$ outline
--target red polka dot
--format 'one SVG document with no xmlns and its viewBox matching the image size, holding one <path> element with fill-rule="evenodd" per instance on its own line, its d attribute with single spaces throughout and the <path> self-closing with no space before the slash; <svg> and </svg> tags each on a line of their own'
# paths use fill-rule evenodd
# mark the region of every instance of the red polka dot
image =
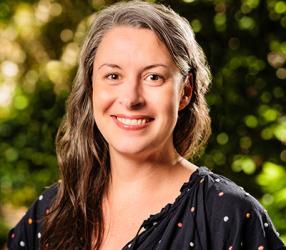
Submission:
<svg viewBox="0 0 286 250">
<path fill-rule="evenodd" d="M 234 248 L 231 246 L 229 246 L 228 250 L 232 250 Z"/>
<path fill-rule="evenodd" d="M 183 226 L 184 225 L 180 222 L 177 224 L 179 228 L 182 228 Z"/>
<path fill-rule="evenodd" d="M 263 246 L 259 246 L 258 249 L 259 250 L 264 250 L 264 247 Z"/>
<path fill-rule="evenodd" d="M 28 224 L 30 224 L 30 226 L 33 222 L 32 218 L 29 218 L 28 220 Z"/>
</svg>

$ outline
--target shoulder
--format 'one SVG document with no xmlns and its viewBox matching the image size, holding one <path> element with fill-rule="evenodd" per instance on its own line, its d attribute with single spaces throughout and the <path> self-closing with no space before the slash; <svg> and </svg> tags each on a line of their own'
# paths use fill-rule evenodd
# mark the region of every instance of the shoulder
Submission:
<svg viewBox="0 0 286 250">
<path fill-rule="evenodd" d="M 14 228 L 10 230 L 8 237 L 8 249 L 39 249 L 39 241 L 41 237 L 41 233 L 44 217 L 50 206 L 57 192 L 58 186 L 56 183 L 51 186 L 46 188 L 44 192 L 36 199 L 30 208 L 29 208 L 24 216 Z"/>
<path fill-rule="evenodd" d="M 212 208 L 208 212 L 210 216 L 216 214 L 220 211 L 227 211 L 231 209 L 232 213 L 243 212 L 246 217 L 250 217 L 248 213 L 252 210 L 256 212 L 263 213 L 266 211 L 265 210 L 258 201 L 257 199 L 252 196 L 252 195 L 245 191 L 243 187 L 239 186 L 235 183 L 229 179 L 221 175 L 214 173 L 204 167 L 201 172 L 201 183 L 204 190 L 204 200 L 206 204 L 211 205 Z M 215 207 L 219 208 L 219 211 L 213 209 Z"/>
<path fill-rule="evenodd" d="M 205 211 L 209 219 L 214 221 L 233 222 L 240 222 L 242 225 L 246 219 L 246 221 L 252 219 L 258 215 L 266 217 L 266 211 L 256 198 L 244 190 L 244 188 L 238 185 L 229 179 L 221 175 L 216 174 L 209 170 L 204 167 L 201 171 L 201 178 L 200 183 L 202 190 L 205 207 Z"/>
<path fill-rule="evenodd" d="M 205 221 L 206 226 L 206 230 L 212 244 L 222 248 L 226 245 L 235 249 L 234 246 L 239 247 L 242 245 L 247 249 L 259 249 L 260 245 L 262 249 L 280 249 L 283 245 L 273 224 L 266 211 L 257 199 L 256 199 L 235 183 L 224 176 L 213 173 L 206 168 L 201 168 L 199 171 L 200 179 L 199 183 L 200 187 L 199 188 L 202 197 L 201 214 Z"/>
</svg>

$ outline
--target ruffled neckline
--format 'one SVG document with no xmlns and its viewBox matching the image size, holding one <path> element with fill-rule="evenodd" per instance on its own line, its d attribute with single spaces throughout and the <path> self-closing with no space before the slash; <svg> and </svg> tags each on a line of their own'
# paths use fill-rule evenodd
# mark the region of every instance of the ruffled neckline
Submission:
<svg viewBox="0 0 286 250">
<path fill-rule="evenodd" d="M 203 176 L 204 176 L 211 171 L 206 167 L 198 167 L 190 176 L 188 180 L 182 184 L 179 195 L 175 198 L 174 202 L 170 203 L 167 203 L 158 213 L 152 214 L 143 222 L 142 226 L 146 228 L 147 227 L 156 223 L 168 214 L 173 210 L 179 205 L 181 200 L 186 196 L 188 192 L 191 188 L 196 182 L 199 179 Z"/>
</svg>

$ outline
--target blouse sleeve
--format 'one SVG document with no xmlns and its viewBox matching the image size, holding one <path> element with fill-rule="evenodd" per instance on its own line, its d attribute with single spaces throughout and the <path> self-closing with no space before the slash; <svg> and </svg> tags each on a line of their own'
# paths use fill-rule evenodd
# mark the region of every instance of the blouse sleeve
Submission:
<svg viewBox="0 0 286 250">
<path fill-rule="evenodd" d="M 56 186 L 54 185 L 43 193 L 38 198 L 29 209 L 24 216 L 14 228 L 10 230 L 7 241 L 8 249 L 13 250 L 22 250 L 27 249 L 32 250 L 40 248 L 40 241 L 42 234 L 41 229 L 42 231 L 42 225 L 44 216 L 48 208 L 50 203 L 56 192 Z"/>
<path fill-rule="evenodd" d="M 207 184 L 212 187 L 209 188 L 206 197 L 207 215 L 209 222 L 209 227 L 210 243 L 211 249 L 223 249 L 234 250 L 238 249 L 257 250 L 281 250 L 286 248 L 282 241 L 279 238 L 279 236 L 265 209 L 260 204 L 257 200 L 235 184 L 223 177 L 219 178 L 209 179 Z"/>
</svg>

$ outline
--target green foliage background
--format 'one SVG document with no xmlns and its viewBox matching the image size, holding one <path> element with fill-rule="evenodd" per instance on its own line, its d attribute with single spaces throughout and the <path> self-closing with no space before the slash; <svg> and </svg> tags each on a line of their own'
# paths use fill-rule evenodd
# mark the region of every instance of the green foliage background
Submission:
<svg viewBox="0 0 286 250">
<path fill-rule="evenodd" d="M 235 181 L 260 200 L 268 211 L 282 237 L 286 241 L 286 117 L 285 113 L 286 101 L 285 95 L 286 87 L 286 2 L 279 0 L 220 0 L 210 1 L 188 0 L 180 1 L 160 1 L 170 6 L 189 20 L 196 34 L 197 39 L 205 51 L 213 74 L 213 85 L 208 97 L 211 112 L 213 135 L 203 157 L 197 160 L 197 164 L 205 165 L 217 172 L 226 176 Z M 87 1 L 69 0 L 30 0 L 22 1 L 0 0 L 0 246 L 4 244 L 8 228 L 8 222 L 4 215 L 3 208 L 8 205 L 19 206 L 29 206 L 46 185 L 50 185 L 57 180 L 57 165 L 54 147 L 54 138 L 59 124 L 64 113 L 65 100 L 70 89 L 77 65 L 80 46 L 94 13 L 114 1 L 94 0 Z"/>
</svg>

